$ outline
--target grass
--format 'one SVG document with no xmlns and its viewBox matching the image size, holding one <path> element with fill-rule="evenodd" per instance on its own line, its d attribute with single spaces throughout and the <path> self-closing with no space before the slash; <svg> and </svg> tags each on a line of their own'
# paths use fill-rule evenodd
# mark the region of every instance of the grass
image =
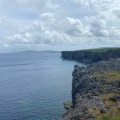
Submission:
<svg viewBox="0 0 120 120">
<path fill-rule="evenodd" d="M 76 50 L 75 52 L 80 52 L 78 51 L 83 52 L 81 51 L 90 52 L 96 52 L 101 53 L 106 52 L 110 50 L 114 50 L 112 51 L 116 50 L 120 50 L 120 48 L 114 47 L 116 48 L 100 48 L 92 49 L 80 50 Z M 73 52 L 75 51 L 62 51 L 65 52 Z"/>
<path fill-rule="evenodd" d="M 116 106 L 114 110 L 110 110 L 105 113 L 102 113 L 97 116 L 97 120 L 120 120 L 120 109 L 119 111 L 117 107 Z"/>
<path fill-rule="evenodd" d="M 103 116 L 103 118 L 101 119 L 106 120 L 120 120 L 120 118 L 116 118 L 115 116 L 115 118 L 111 118 L 107 116 Z"/>
<path fill-rule="evenodd" d="M 89 112 L 94 114 L 96 116 L 96 120 L 120 120 L 120 111 L 116 106 L 115 109 L 107 111 L 105 112 L 107 113 L 100 113 L 100 110 L 96 109 L 97 110 L 89 110 Z"/>
<path fill-rule="evenodd" d="M 111 109 L 108 110 L 108 108 L 105 113 L 101 113 L 99 109 L 93 109 L 89 111 L 94 114 L 96 116 L 97 120 L 120 120 L 120 105 L 117 104 L 116 101 L 114 101 L 110 99 L 109 98 L 113 96 L 120 96 L 120 93 L 118 92 L 112 92 L 114 93 L 102 94 L 98 94 L 100 98 L 102 98 L 106 107 L 110 107 Z M 120 71 L 114 70 L 106 70 L 102 71 L 102 73 L 96 72 L 93 73 L 93 76 L 99 78 L 100 81 L 101 77 L 105 77 L 108 82 L 119 80 L 120 80 Z"/>
<path fill-rule="evenodd" d="M 120 50 L 120 48 L 100 48 L 98 49 L 93 49 L 87 50 L 85 51 L 96 52 L 106 52 L 110 50 Z"/>
<path fill-rule="evenodd" d="M 101 93 L 100 98 L 105 99 L 107 99 L 115 95 L 118 95 L 115 93 L 109 93 L 107 94 L 102 94 Z"/>
<path fill-rule="evenodd" d="M 112 108 L 108 110 L 107 109 L 105 113 L 101 113 L 99 109 L 92 109 L 91 108 L 90 113 L 93 113 L 96 117 L 97 120 L 120 120 L 120 105 L 116 104 L 116 102 L 109 99 L 110 97 L 115 96 L 120 96 L 120 94 L 118 93 L 117 93 L 113 92 L 115 93 L 102 94 L 98 96 L 101 98 L 102 98 L 106 107 L 110 107 Z"/>
<path fill-rule="evenodd" d="M 119 96 L 119 94 L 117 93 L 110 93 L 106 94 L 103 94 L 98 97 L 102 98 L 104 101 L 106 106 L 116 106 L 116 102 L 115 102 L 111 100 L 109 100 L 110 97 L 115 96 Z"/>
<path fill-rule="evenodd" d="M 102 98 L 105 102 L 105 106 L 109 106 L 113 109 L 108 110 L 107 109 L 105 113 L 101 113 L 99 109 L 93 109 L 89 110 L 90 112 L 91 113 L 92 113 L 96 116 L 97 120 L 120 120 L 120 106 L 117 105 L 116 102 L 110 100 L 109 97 L 116 95 L 119 95 L 115 93 L 110 93 L 108 94 L 103 94 L 98 97 Z"/>
<path fill-rule="evenodd" d="M 93 75 L 95 77 L 100 78 L 104 76 L 104 78 L 105 76 L 108 82 L 109 82 L 117 80 L 120 80 L 120 71 L 115 70 L 112 70 L 108 71 L 103 71 L 102 73 L 94 72 Z"/>
</svg>

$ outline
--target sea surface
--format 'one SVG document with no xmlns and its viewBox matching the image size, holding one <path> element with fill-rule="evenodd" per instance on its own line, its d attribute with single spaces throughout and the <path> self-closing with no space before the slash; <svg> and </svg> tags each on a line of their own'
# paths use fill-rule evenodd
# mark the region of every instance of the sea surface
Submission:
<svg viewBox="0 0 120 120">
<path fill-rule="evenodd" d="M 19 53 L 0 54 L 0 120 L 59 120 L 59 119 L 65 111 L 64 107 L 63 106 L 63 102 L 67 101 L 71 101 L 71 86 L 72 76 L 71 74 L 73 70 L 74 65 L 77 64 L 80 66 L 87 66 L 84 64 L 73 61 L 65 60 L 61 60 L 60 57 L 61 56 L 60 52 L 21 52 Z"/>
</svg>

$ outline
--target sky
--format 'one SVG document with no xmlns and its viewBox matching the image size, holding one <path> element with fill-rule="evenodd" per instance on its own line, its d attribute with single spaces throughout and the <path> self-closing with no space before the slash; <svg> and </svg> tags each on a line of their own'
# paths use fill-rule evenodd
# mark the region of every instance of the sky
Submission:
<svg viewBox="0 0 120 120">
<path fill-rule="evenodd" d="M 72 50 L 85 49 L 103 47 L 120 47 L 120 0 L 0 0 L 0 52 L 9 52 L 29 50 L 55 50 L 59 51 L 64 50 Z"/>
</svg>

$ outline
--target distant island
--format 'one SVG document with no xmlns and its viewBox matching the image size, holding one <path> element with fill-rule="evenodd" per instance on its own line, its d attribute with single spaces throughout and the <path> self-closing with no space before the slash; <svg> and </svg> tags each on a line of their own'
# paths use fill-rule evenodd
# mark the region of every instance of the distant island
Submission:
<svg viewBox="0 0 120 120">
<path fill-rule="evenodd" d="M 39 51 L 31 50 L 25 50 L 27 51 L 22 51 L 20 52 L 27 53 L 34 53 L 45 52 L 49 53 L 60 52 L 60 51 L 48 50 Z"/>
<path fill-rule="evenodd" d="M 82 61 L 87 60 L 87 62 L 91 62 L 91 64 L 85 68 L 86 67 L 80 67 L 77 65 L 74 66 L 74 69 L 72 75 L 73 76 L 72 83 L 72 102 L 67 103 L 64 103 L 66 109 L 67 108 L 68 109 L 61 119 L 62 120 L 120 120 L 120 48 L 103 48 L 99 49 L 82 50 L 78 51 L 66 51 L 62 52 L 62 55 L 63 59 L 69 59 Z M 100 57 L 99 58 L 99 59 L 96 58 Z"/>
<path fill-rule="evenodd" d="M 97 49 L 90 49 L 84 50 L 68 51 L 62 51 L 61 54 L 62 55 L 61 58 L 71 60 L 76 60 L 82 62 L 86 62 L 91 63 L 100 61 L 105 60 L 109 60 L 111 58 L 120 58 L 120 48 L 99 48 Z"/>
</svg>

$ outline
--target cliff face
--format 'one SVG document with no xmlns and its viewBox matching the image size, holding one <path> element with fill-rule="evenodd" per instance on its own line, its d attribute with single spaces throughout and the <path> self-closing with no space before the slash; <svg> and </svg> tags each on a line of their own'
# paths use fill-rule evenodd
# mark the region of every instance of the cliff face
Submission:
<svg viewBox="0 0 120 120">
<path fill-rule="evenodd" d="M 86 68 L 75 65 L 74 70 L 72 74 L 73 78 L 72 83 L 72 98 L 73 108 L 71 108 L 63 115 L 62 120 L 106 120 L 110 118 L 119 119 L 120 119 L 120 59 L 111 59 L 107 61 L 103 61 L 96 63 L 90 65 Z"/>
<path fill-rule="evenodd" d="M 84 51 L 85 50 L 81 51 L 65 51 L 61 52 L 63 60 L 64 59 L 77 60 L 83 62 L 87 62 L 91 63 L 105 60 L 109 60 L 111 58 L 120 58 L 120 49 L 116 50 L 113 50 L 111 49 L 105 52 L 101 52 L 89 51 L 90 50 L 86 51 L 88 50 Z"/>
</svg>

